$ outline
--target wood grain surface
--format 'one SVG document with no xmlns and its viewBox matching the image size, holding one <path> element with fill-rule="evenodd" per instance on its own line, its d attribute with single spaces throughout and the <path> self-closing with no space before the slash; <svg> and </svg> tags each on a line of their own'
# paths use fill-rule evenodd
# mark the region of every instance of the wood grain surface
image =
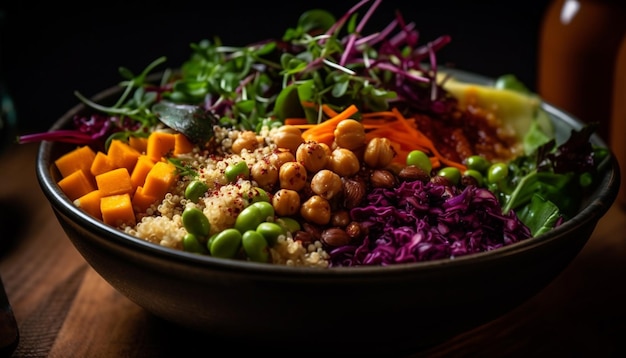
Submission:
<svg viewBox="0 0 626 358">
<path fill-rule="evenodd" d="M 211 354 L 211 340 L 172 325 L 149 314 L 110 286 L 83 259 L 63 232 L 39 187 L 35 174 L 36 143 L 12 147 L 3 153 L 0 163 L 0 273 L 19 328 L 19 342 L 12 357 L 166 357 Z M 626 356 L 626 223 L 626 211 L 615 204 L 600 222 L 586 246 L 565 271 L 540 293 L 506 315 L 430 349 L 415 353 L 412 357 L 615 357 Z M 259 352 L 275 353 L 276 347 L 259 347 Z M 370 341 L 365 336 L 363 345 Z"/>
</svg>

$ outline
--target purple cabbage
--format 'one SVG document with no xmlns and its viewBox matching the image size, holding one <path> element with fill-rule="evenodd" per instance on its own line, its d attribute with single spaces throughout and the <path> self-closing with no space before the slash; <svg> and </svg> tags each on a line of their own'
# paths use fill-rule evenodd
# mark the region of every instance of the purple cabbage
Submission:
<svg viewBox="0 0 626 358">
<path fill-rule="evenodd" d="M 504 215 L 496 197 L 487 189 L 474 186 L 468 186 L 461 188 L 443 185 L 431 182 L 411 181 L 402 183 L 399 187 L 391 189 L 376 188 L 366 197 L 366 205 L 351 209 L 352 219 L 360 223 L 367 233 L 362 240 L 330 251 L 331 266 L 385 265 L 453 258 L 469 254 L 493 250 L 532 237 L 529 228 L 523 224 L 512 210 Z"/>
</svg>

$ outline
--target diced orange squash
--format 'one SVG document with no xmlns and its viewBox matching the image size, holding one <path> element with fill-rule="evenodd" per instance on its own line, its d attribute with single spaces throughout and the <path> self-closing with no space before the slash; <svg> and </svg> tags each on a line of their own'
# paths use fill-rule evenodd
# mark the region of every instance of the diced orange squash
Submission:
<svg viewBox="0 0 626 358">
<path fill-rule="evenodd" d="M 142 154 L 146 152 L 148 138 L 146 137 L 138 137 L 132 136 L 130 137 L 129 138 L 129 145 L 136 150 Z"/>
<path fill-rule="evenodd" d="M 66 176 L 57 183 L 61 189 L 66 195 L 72 201 L 96 189 L 95 188 L 90 175 L 89 176 L 81 169 L 77 169 L 72 173 Z"/>
<path fill-rule="evenodd" d="M 116 168 L 126 168 L 130 174 L 133 170 L 138 158 L 141 154 L 141 153 L 122 140 L 117 139 L 113 139 L 110 144 L 108 149 L 107 154 L 110 160 Z"/>
<path fill-rule="evenodd" d="M 148 173 L 143 188 L 143 194 L 159 199 L 163 198 L 170 188 L 175 182 L 178 176 L 176 172 L 176 167 L 169 162 L 161 161 L 156 163 Z"/>
<path fill-rule="evenodd" d="M 144 194 L 142 186 L 138 186 L 132 198 L 132 202 L 133 208 L 136 212 L 145 212 L 151 205 L 155 203 L 158 199 L 152 196 L 146 195 Z"/>
<path fill-rule="evenodd" d="M 125 194 L 130 194 L 134 191 L 129 172 L 126 168 L 117 168 L 99 175 L 95 177 L 98 189 L 99 189 L 103 197 L 113 195 Z"/>
<path fill-rule="evenodd" d="M 106 153 L 98 151 L 95 156 L 90 168 L 90 172 L 94 177 L 100 174 L 104 173 L 113 169 L 115 169 L 115 167 Z"/>
<path fill-rule="evenodd" d="M 148 138 L 146 153 L 154 162 L 158 162 L 161 158 L 173 153 L 175 148 L 176 138 L 174 133 L 160 131 L 152 132 Z"/>
<path fill-rule="evenodd" d="M 100 208 L 102 195 L 99 190 L 94 190 L 74 200 L 74 205 L 83 210 L 92 216 L 102 221 L 101 206 Z"/>
<path fill-rule="evenodd" d="M 175 142 L 174 155 L 184 154 L 192 152 L 193 148 L 193 144 L 185 135 L 181 133 L 177 133 L 176 135 L 175 133 Z"/>
<path fill-rule="evenodd" d="M 135 225 L 136 220 L 132 206 L 130 194 L 126 193 L 117 195 L 103 196 L 100 200 L 100 206 L 103 222 L 112 226 L 118 227 L 124 224 L 129 225 Z"/>
<path fill-rule="evenodd" d="M 86 173 L 90 173 L 90 167 L 96 155 L 95 151 L 88 146 L 80 146 L 55 160 L 55 164 L 62 176 L 65 177 L 73 173 L 77 170 L 82 170 Z"/>
<path fill-rule="evenodd" d="M 150 159 L 147 155 L 141 155 L 138 159 L 136 164 L 131 174 L 131 181 L 134 189 L 139 186 L 143 186 L 143 185 L 149 172 L 156 163 Z"/>
</svg>

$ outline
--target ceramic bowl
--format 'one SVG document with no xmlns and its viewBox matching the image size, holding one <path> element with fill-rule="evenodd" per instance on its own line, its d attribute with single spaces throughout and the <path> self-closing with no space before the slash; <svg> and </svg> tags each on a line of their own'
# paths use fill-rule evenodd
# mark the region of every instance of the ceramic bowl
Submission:
<svg viewBox="0 0 626 358">
<path fill-rule="evenodd" d="M 247 343 L 254 347 L 283 347 L 285 352 L 306 346 L 307 351 L 358 353 L 408 353 L 440 343 L 454 336 L 505 314 L 543 289 L 568 265 L 586 243 L 600 219 L 614 202 L 619 186 L 619 169 L 614 158 L 602 176 L 599 184 L 586 200 L 575 217 L 548 233 L 492 251 L 446 260 L 386 266 L 321 269 L 272 265 L 202 256 L 159 246 L 126 234 L 95 219 L 75 207 L 56 184 L 59 176 L 52 162 L 73 146 L 47 141 L 41 143 L 36 163 L 36 171 L 41 188 L 69 239 L 84 258 L 110 285 L 152 314 L 170 323 L 173 330 L 179 327 L 199 332 L 211 342 L 231 342 L 242 348 Z M 572 128 L 581 128 L 581 121 L 549 104 L 543 104 L 555 124 L 558 138 L 567 136 Z M 87 109 L 81 103 L 67 112 L 52 126 L 52 130 L 69 126 L 73 116 Z M 103 101 L 120 92 L 114 87 L 95 96 L 95 101 Z M 595 134 L 591 139 L 595 144 L 606 145 Z M 484 81 L 484 77 L 469 74 L 469 78 Z"/>
</svg>

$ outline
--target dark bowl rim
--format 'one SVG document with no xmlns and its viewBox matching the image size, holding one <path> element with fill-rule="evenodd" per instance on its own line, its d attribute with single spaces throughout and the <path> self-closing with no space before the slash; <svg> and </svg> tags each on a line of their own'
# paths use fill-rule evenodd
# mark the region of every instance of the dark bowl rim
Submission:
<svg viewBox="0 0 626 358">
<path fill-rule="evenodd" d="M 348 278 L 384 275 L 422 272 L 426 273 L 435 270 L 453 270 L 480 262 L 485 263 L 505 260 L 510 256 L 519 254 L 534 247 L 558 240 L 567 240 L 566 233 L 578 227 L 600 219 L 608 210 L 616 198 L 620 182 L 620 174 L 615 156 L 610 153 L 610 166 L 602 178 L 600 186 L 594 192 L 593 199 L 576 215 L 558 227 L 544 234 L 489 251 L 465 255 L 456 258 L 397 264 L 382 266 L 332 267 L 325 268 L 292 266 L 251 262 L 239 260 L 218 258 L 190 253 L 166 247 L 135 237 L 120 230 L 109 226 L 78 209 L 59 188 L 52 175 L 52 160 L 49 155 L 56 142 L 42 141 L 39 145 L 36 161 L 36 174 L 41 188 L 53 209 L 68 217 L 73 217 L 77 223 L 94 234 L 106 236 L 108 241 L 124 247 L 142 251 L 146 254 L 186 264 L 231 271 L 252 272 L 259 275 L 264 274 L 311 277 L 335 277 L 339 276 Z M 558 118 L 574 129 L 580 129 L 584 124 L 571 114 L 543 101 L 541 105 L 552 117 Z M 79 103 L 66 112 L 48 130 L 59 129 L 67 125 L 74 116 L 87 108 L 84 104 Z M 467 80 L 479 83 L 494 83 L 491 78 L 463 70 L 449 71 Z M 121 91 L 120 86 L 114 86 L 97 93 L 92 99 L 95 103 Z M 595 133 L 590 141 L 597 145 L 607 147 L 606 143 Z"/>
</svg>

